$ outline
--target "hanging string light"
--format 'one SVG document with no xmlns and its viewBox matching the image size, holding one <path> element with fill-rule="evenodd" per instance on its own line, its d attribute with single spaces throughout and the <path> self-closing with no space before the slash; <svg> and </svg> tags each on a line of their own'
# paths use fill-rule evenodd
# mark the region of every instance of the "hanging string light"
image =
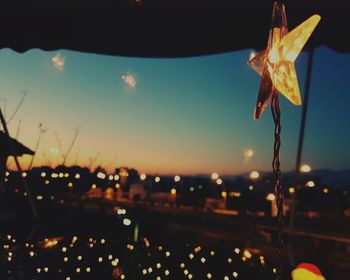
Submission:
<svg viewBox="0 0 350 280">
<path fill-rule="evenodd" d="M 277 258 L 281 261 L 276 275 L 276 279 L 281 279 L 282 271 L 283 235 L 283 192 L 281 180 L 280 160 L 279 156 L 281 143 L 280 137 L 281 129 L 280 118 L 279 93 L 285 96 L 293 105 L 301 105 L 301 100 L 299 87 L 294 63 L 300 52 L 316 27 L 320 20 L 320 15 L 314 15 L 312 16 L 290 32 L 288 32 L 285 8 L 283 3 L 275 1 L 273 5 L 273 9 L 270 29 L 268 39 L 267 48 L 257 55 L 252 57 L 248 62 L 249 66 L 255 70 L 261 77 L 261 81 L 254 113 L 254 119 L 258 120 L 270 102 L 275 127 L 274 132 L 274 148 L 272 165 L 274 177 L 274 186 L 278 210 L 277 214 L 278 220 L 278 239 Z"/>
</svg>

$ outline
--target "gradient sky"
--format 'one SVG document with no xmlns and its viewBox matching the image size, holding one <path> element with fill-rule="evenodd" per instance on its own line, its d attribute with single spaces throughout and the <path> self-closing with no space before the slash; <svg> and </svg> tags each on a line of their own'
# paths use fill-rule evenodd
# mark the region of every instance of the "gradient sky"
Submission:
<svg viewBox="0 0 350 280">
<path fill-rule="evenodd" d="M 63 50 L 59 52 L 48 52 L 33 50 L 20 54 L 4 48 L 0 53 L 0 98 L 2 109 L 6 98 L 6 114 L 8 119 L 21 99 L 23 89 L 29 92 L 16 116 L 9 125 L 11 135 L 15 137 L 21 119 L 19 140 L 34 149 L 38 133 L 38 124 L 42 122 L 44 127 L 49 129 L 43 136 L 34 165 L 46 164 L 48 156 L 54 163 L 58 163 L 56 132 L 66 150 L 77 127 L 81 127 L 77 141 L 68 159 L 68 164 L 78 161 L 80 165 L 88 165 L 89 159 L 98 156 L 93 166 L 101 164 L 109 169 L 122 165 L 136 168 L 143 172 L 157 174 L 192 174 L 218 172 L 222 174 L 234 174 L 252 170 L 271 170 L 273 135 L 273 124 L 269 107 L 259 121 L 253 121 L 252 116 L 260 79 L 258 75 L 246 65 L 251 50 L 201 57 L 177 59 L 150 59 L 115 57 L 74 52 Z M 308 163 L 315 169 L 323 168 L 342 169 L 350 168 L 350 96 L 349 92 L 350 78 L 348 68 L 350 64 L 350 55 L 336 53 L 322 46 L 315 51 L 309 107 L 306 129 L 303 162 Z M 301 113 L 301 107 L 294 107 L 282 96 L 282 143 L 281 158 L 283 171 L 294 168 Z M 307 55 L 302 53 L 296 63 L 301 92 L 303 96 Z M 129 73 L 134 76 L 137 83 L 135 89 L 130 89 L 121 77 Z M 64 67 L 60 69 L 54 65 L 52 58 L 59 53 L 64 59 Z M 251 147 L 255 153 L 249 161 L 244 160 L 243 151 Z"/>
</svg>

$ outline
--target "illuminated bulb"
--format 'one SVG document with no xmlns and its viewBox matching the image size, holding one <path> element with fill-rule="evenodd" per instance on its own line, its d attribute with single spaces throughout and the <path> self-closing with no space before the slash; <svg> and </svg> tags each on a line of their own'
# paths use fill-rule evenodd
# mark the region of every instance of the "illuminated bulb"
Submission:
<svg viewBox="0 0 350 280">
<path fill-rule="evenodd" d="M 182 262 L 180 265 L 181 268 L 184 268 L 185 266 L 184 262 L 183 264 Z"/>
<path fill-rule="evenodd" d="M 232 261 L 232 258 L 228 258 L 227 260 L 229 264 L 230 263 L 231 265 Z"/>
<path fill-rule="evenodd" d="M 290 194 L 295 193 L 295 188 L 294 187 L 290 187 L 289 189 L 289 193 L 292 193 Z"/>
<path fill-rule="evenodd" d="M 33 257 L 34 256 L 34 252 L 32 251 L 29 252 L 30 257 Z"/>
<path fill-rule="evenodd" d="M 171 194 L 174 195 L 176 194 L 176 189 L 174 188 L 171 189 Z"/>
<path fill-rule="evenodd" d="M 69 188 L 72 188 L 73 187 L 73 183 L 71 182 L 69 182 L 68 185 Z"/>
<path fill-rule="evenodd" d="M 147 270 L 145 269 L 143 269 L 142 272 L 143 275 L 146 275 L 147 274 Z"/>
<path fill-rule="evenodd" d="M 161 264 L 159 263 L 157 263 L 156 266 L 159 270 L 161 268 Z"/>
<path fill-rule="evenodd" d="M 170 252 L 168 251 L 165 253 L 166 257 L 169 257 L 170 256 Z"/>
<path fill-rule="evenodd" d="M 80 273 L 80 268 L 76 268 L 76 273 Z"/>
<path fill-rule="evenodd" d="M 64 259 L 64 262 L 66 262 L 68 261 L 68 257 L 64 257 L 63 261 Z"/>
<path fill-rule="evenodd" d="M 114 178 L 114 176 L 113 175 L 109 175 L 108 178 L 111 182 Z"/>
<path fill-rule="evenodd" d="M 120 279 L 123 279 L 121 280 L 125 279 L 125 275 L 123 274 L 121 274 Z"/>
<path fill-rule="evenodd" d="M 115 181 L 119 180 L 119 175 L 115 174 L 117 175 L 114 175 L 114 179 Z"/>
<path fill-rule="evenodd" d="M 39 195 L 35 198 L 37 198 L 37 200 L 42 200 L 43 198 L 43 196 Z"/>
<path fill-rule="evenodd" d="M 75 178 L 78 179 L 81 177 L 79 173 L 77 173 L 76 175 L 75 173 Z"/>
<path fill-rule="evenodd" d="M 102 256 L 101 258 L 100 256 L 98 259 L 98 263 L 99 261 L 101 263 L 103 260 Z"/>
<path fill-rule="evenodd" d="M 48 272 L 48 267 L 44 267 L 44 271 L 47 272 Z"/>
<path fill-rule="evenodd" d="M 207 278 L 210 279 L 212 278 L 212 274 L 211 273 L 207 273 Z"/>
<path fill-rule="evenodd" d="M 185 276 L 186 274 L 187 276 L 189 272 L 186 268 L 184 271 Z"/>
<path fill-rule="evenodd" d="M 189 254 L 189 258 L 192 259 L 194 258 L 194 256 L 191 252 L 191 254 Z"/>
<path fill-rule="evenodd" d="M 77 260 L 81 261 L 82 260 L 82 256 L 80 254 L 77 258 Z"/>
<path fill-rule="evenodd" d="M 165 274 L 167 277 L 170 273 L 169 270 L 165 270 Z"/>
<path fill-rule="evenodd" d="M 174 180 L 175 182 L 179 182 L 181 179 L 181 177 L 177 175 L 175 177 L 174 175 Z"/>
<path fill-rule="evenodd" d="M 214 256 L 215 254 L 214 250 L 213 252 L 212 250 L 210 253 L 211 256 Z"/>
<path fill-rule="evenodd" d="M 68 251 L 67 250 L 67 248 L 66 247 L 62 247 L 61 251 L 64 252 Z"/>
<path fill-rule="evenodd" d="M 277 269 L 275 268 L 273 268 L 273 273 L 277 273 Z"/>
<path fill-rule="evenodd" d="M 252 191 L 254 190 L 254 186 L 253 185 L 249 185 L 249 190 Z"/>
<path fill-rule="evenodd" d="M 113 256 L 111 254 L 109 255 L 108 256 L 108 260 L 112 260 Z"/>
<path fill-rule="evenodd" d="M 192 274 L 188 274 L 188 279 L 192 279 L 193 278 Z"/>
<path fill-rule="evenodd" d="M 323 188 L 323 193 L 327 194 L 328 192 L 329 194 L 329 189 L 326 187 Z"/>
<path fill-rule="evenodd" d="M 148 269 L 148 273 L 152 273 L 153 271 L 152 267 L 149 267 Z"/>
<path fill-rule="evenodd" d="M 45 172 L 41 172 L 41 177 L 45 177 L 46 175 L 46 173 Z"/>
<path fill-rule="evenodd" d="M 100 243 L 101 241 L 101 244 L 103 244 L 105 243 L 105 239 L 101 239 Z"/>
<path fill-rule="evenodd" d="M 91 270 L 90 266 L 89 268 L 88 266 L 86 269 L 86 273 L 87 271 L 89 273 Z"/>
<path fill-rule="evenodd" d="M 234 271 L 232 274 L 234 278 L 237 278 L 238 277 L 238 273 Z"/>
<path fill-rule="evenodd" d="M 26 172 L 22 172 L 22 176 L 24 179 L 27 175 L 27 173 Z"/>
<path fill-rule="evenodd" d="M 37 268 L 36 270 L 38 274 L 39 273 L 41 272 L 41 268 Z"/>
<path fill-rule="evenodd" d="M 224 276 L 224 280 L 229 280 L 229 277 L 228 276 Z"/>
<path fill-rule="evenodd" d="M 97 188 L 96 184 L 92 184 L 91 189 L 96 189 Z"/>
<path fill-rule="evenodd" d="M 157 177 L 156 176 L 154 180 L 156 183 L 160 182 L 160 177 L 158 176 Z"/>
<path fill-rule="evenodd" d="M 227 197 L 227 192 L 226 191 L 222 191 L 221 194 L 222 197 L 225 198 Z"/>
</svg>

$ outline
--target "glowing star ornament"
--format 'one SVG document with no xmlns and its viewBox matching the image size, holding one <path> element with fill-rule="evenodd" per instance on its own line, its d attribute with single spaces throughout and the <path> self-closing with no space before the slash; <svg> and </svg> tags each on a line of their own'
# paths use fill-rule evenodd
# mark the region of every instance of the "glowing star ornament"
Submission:
<svg viewBox="0 0 350 280">
<path fill-rule="evenodd" d="M 285 96 L 289 101 L 295 105 L 301 105 L 301 98 L 294 63 L 297 57 L 319 22 L 321 18 L 319 15 L 314 15 L 302 23 L 292 31 L 288 33 L 285 5 L 275 2 L 273 6 L 272 20 L 268 40 L 267 49 L 252 58 L 248 62 L 249 66 L 255 70 L 261 76 L 262 76 L 256 105 L 254 115 L 254 119 L 258 119 L 270 102 L 273 94 L 278 94 L 278 91 Z"/>
</svg>

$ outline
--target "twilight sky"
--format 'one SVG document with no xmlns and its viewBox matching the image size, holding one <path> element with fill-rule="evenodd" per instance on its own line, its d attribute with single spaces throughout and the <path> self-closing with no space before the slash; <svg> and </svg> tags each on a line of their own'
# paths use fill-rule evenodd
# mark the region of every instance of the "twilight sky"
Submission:
<svg viewBox="0 0 350 280">
<path fill-rule="evenodd" d="M 192 174 L 217 172 L 221 174 L 234 174 L 252 170 L 271 170 L 273 126 L 269 107 L 258 121 L 253 121 L 252 116 L 260 79 L 258 75 L 247 66 L 250 50 L 241 51 L 217 55 L 182 59 L 148 59 L 105 56 L 67 51 L 51 52 L 32 50 L 23 54 L 19 54 L 4 48 L 0 53 L 0 103 L 3 110 L 6 102 L 6 117 L 10 117 L 26 89 L 28 93 L 19 111 L 9 125 L 11 136 L 16 136 L 20 120 L 19 140 L 34 150 L 39 131 L 38 124 L 42 123 L 44 128 L 48 128 L 41 141 L 34 165 L 48 164 L 48 159 L 57 165 L 60 155 L 55 133 L 61 141 L 64 150 L 68 148 L 76 128 L 81 127 L 76 143 L 68 159 L 68 165 L 76 162 L 82 165 L 89 165 L 89 159 L 96 158 L 93 166 L 100 164 L 110 170 L 118 166 L 134 167 L 143 172 L 157 174 Z M 315 53 L 303 158 L 303 163 L 308 163 L 315 169 L 323 168 L 342 169 L 350 168 L 350 91 L 350 76 L 348 70 L 350 55 L 336 53 L 322 46 Z M 301 113 L 301 107 L 294 107 L 282 96 L 282 170 L 289 170 L 294 168 Z M 296 61 L 300 88 L 303 96 L 307 55 L 303 52 Z M 248 160 L 244 159 L 244 149 L 254 149 L 254 156 Z M 28 164 L 28 157 L 21 160 L 24 167 Z"/>
</svg>

